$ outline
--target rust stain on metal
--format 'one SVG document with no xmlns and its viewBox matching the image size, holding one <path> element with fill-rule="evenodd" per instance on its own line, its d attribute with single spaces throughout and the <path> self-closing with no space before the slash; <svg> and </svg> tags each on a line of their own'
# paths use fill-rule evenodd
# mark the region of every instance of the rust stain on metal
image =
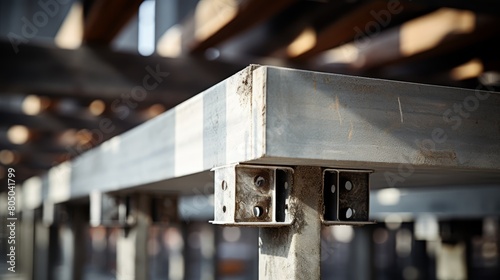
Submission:
<svg viewBox="0 0 500 280">
<path fill-rule="evenodd" d="M 296 206 L 291 208 L 296 210 L 292 213 L 295 220 L 294 224 L 292 226 L 296 232 L 300 234 L 303 227 L 307 226 L 307 221 L 305 218 L 305 213 L 301 210 L 305 207 L 311 207 L 316 209 L 321 214 L 322 196 L 322 189 L 313 187 L 314 186 L 321 186 L 322 184 L 321 178 L 317 179 L 315 182 L 311 182 L 309 174 L 313 174 L 318 167 L 299 167 L 305 170 L 307 171 L 297 172 L 300 174 L 298 178 L 294 178 L 294 182 L 295 186 L 292 190 L 292 197 L 296 200 L 292 201 Z M 303 198 L 300 201 L 296 198 Z M 307 181 L 307 184 L 302 183 Z M 308 173 L 308 169 L 310 170 Z M 320 218 L 318 215 L 318 219 Z"/>
<path fill-rule="evenodd" d="M 239 72 L 238 78 L 236 82 L 238 83 L 236 93 L 239 95 L 240 99 L 240 103 L 243 107 L 244 106 L 248 104 L 251 103 L 252 89 L 252 73 L 255 68 L 256 68 L 255 65 L 252 65 Z"/>
<path fill-rule="evenodd" d="M 433 150 L 429 150 L 421 148 L 417 157 L 417 161 L 420 163 L 425 164 L 457 164 L 457 156 L 455 151 L 449 151 L 445 150 L 439 151 Z"/>
<path fill-rule="evenodd" d="M 236 198 L 236 206 L 235 221 L 240 222 L 272 222 L 272 196 L 271 187 L 274 183 L 274 181 L 271 170 L 247 168 L 241 168 L 237 174 L 236 180 L 239 187 Z M 254 207 L 260 207 L 263 211 L 262 216 L 258 217 L 254 216 Z"/>
</svg>

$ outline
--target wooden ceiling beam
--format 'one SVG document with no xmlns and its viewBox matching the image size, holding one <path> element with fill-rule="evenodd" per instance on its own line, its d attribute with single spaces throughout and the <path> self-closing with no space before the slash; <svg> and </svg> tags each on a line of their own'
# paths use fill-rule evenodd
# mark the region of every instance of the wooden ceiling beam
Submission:
<svg viewBox="0 0 500 280">
<path fill-rule="evenodd" d="M 373 77 L 385 78 L 413 82 L 426 83 L 467 88 L 476 88 L 480 83 L 478 79 L 486 72 L 498 72 L 500 69 L 500 59 L 497 54 L 500 44 L 497 39 L 494 37 L 487 40 L 478 41 L 473 45 L 445 53 L 436 57 L 429 57 L 391 65 L 373 70 L 366 74 Z"/>
<path fill-rule="evenodd" d="M 137 15 L 139 7 L 143 0 L 131 0 L 127 1 L 119 0 L 107 0 L 105 1 L 93 1 L 85 15 L 86 14 L 84 25 L 83 41 L 88 44 L 109 45 L 131 18 Z"/>
<path fill-rule="evenodd" d="M 433 8 L 441 8 L 445 7 L 457 9 L 468 10 L 480 13 L 488 14 L 497 16 L 500 15 L 500 2 L 496 0 L 473 0 L 475 1 L 467 0 L 418 0 L 419 4 L 427 6 Z M 414 0 L 399 0 L 403 5 L 411 2 Z"/>
<path fill-rule="evenodd" d="M 355 5 L 348 6 L 343 9 L 350 8 L 339 14 L 334 14 L 324 25 L 319 28 L 315 28 L 311 25 L 303 29 L 302 33 L 286 48 L 287 56 L 296 61 L 304 61 L 324 51 L 341 45 L 349 42 L 359 40 L 366 36 L 372 37 L 377 35 L 384 30 L 392 27 L 429 11 L 430 10 L 421 5 L 413 3 L 408 3 L 402 4 L 398 1 L 369 0 Z"/>
<path fill-rule="evenodd" d="M 369 22 L 373 20 L 373 16 L 369 12 L 386 10 L 388 5 L 386 1 L 375 0 L 366 2 L 355 9 L 347 13 L 336 20 L 332 20 L 330 24 L 317 32 L 313 27 L 305 28 L 301 34 L 288 46 L 287 51 L 289 57 L 298 60 L 305 60 L 320 52 L 337 46 L 347 42 L 351 41 L 355 38 L 357 29 L 355 28 L 363 27 Z M 401 6 L 394 8 L 399 13 Z"/>
<path fill-rule="evenodd" d="M 186 23 L 186 27 L 183 36 L 183 45 L 187 47 L 190 53 L 199 53 L 204 51 L 209 48 L 213 47 L 234 36 L 240 34 L 250 28 L 272 17 L 298 0 L 276 0 L 272 1 L 262 0 L 201 0 L 198 5 L 191 20 Z"/>
<path fill-rule="evenodd" d="M 228 49 L 233 49 L 245 54 L 252 56 L 270 56 L 284 59 L 287 58 L 286 51 L 286 47 L 307 28 L 318 28 L 335 18 L 352 10 L 359 3 L 339 1 L 322 2 L 314 1 L 298 1 L 278 13 L 269 20 L 259 25 L 245 33 L 244 36 L 239 36 L 225 44 L 221 49 L 221 56 Z"/>
<path fill-rule="evenodd" d="M 83 47 L 73 50 L 63 50 L 58 48 L 29 45 L 20 45 L 18 54 L 14 56 L 10 43 L 6 41 L 0 42 L 0 60 L 3 64 L 0 68 L 0 94 L 4 92 L 45 95 L 49 96 L 83 98 L 87 100 L 94 99 L 123 102 L 128 101 L 138 104 L 142 102 L 169 104 L 173 106 L 210 87 L 245 67 L 243 64 L 210 61 L 200 58 L 164 58 L 156 56 L 145 57 L 131 54 L 118 53 L 106 48 Z M 133 89 L 141 89 L 148 86 L 147 95 L 143 100 L 135 100 L 131 97 Z"/>
<path fill-rule="evenodd" d="M 476 14 L 470 11 L 443 8 L 429 14 L 409 21 L 397 27 L 383 32 L 375 37 L 369 38 L 361 43 L 357 42 L 349 43 L 325 52 L 315 58 L 312 63 L 318 65 L 336 64 L 341 67 L 348 68 L 350 73 L 361 73 L 375 68 L 433 57 L 472 45 L 476 42 L 490 38 L 498 34 L 497 27 L 500 22 L 498 18 Z"/>
</svg>

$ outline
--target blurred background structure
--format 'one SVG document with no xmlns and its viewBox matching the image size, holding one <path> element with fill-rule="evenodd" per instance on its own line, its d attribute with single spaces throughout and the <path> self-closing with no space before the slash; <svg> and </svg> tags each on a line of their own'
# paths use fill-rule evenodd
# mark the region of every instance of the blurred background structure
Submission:
<svg viewBox="0 0 500 280">
<path fill-rule="evenodd" d="M 109 0 L 105 1 L 89 0 L 0 0 L 0 217 L 6 217 L 8 169 L 14 168 L 18 187 L 30 178 L 46 174 L 50 168 L 77 157 L 88 150 L 153 118 L 218 83 L 250 64 L 274 65 L 308 70 L 454 87 L 495 91 L 500 87 L 500 2 L 492 0 L 429 1 L 331 0 Z M 372 192 L 371 211 L 378 224 L 362 227 L 330 227 L 323 230 L 321 271 L 324 279 L 500 279 L 499 235 L 500 181 L 486 186 L 476 186 L 473 190 L 465 188 L 435 188 L 397 189 L 380 186 Z M 199 193 L 177 199 L 162 196 L 157 208 L 166 209 L 171 213 L 147 230 L 150 279 L 257 279 L 258 230 L 245 228 L 220 228 L 206 223 L 213 215 L 213 196 Z M 5 279 L 118 279 L 116 247 L 123 225 L 94 225 L 84 222 L 90 219 L 89 200 L 74 201 L 70 209 L 58 204 L 57 217 L 46 218 L 43 204 L 32 212 L 36 236 L 23 236 L 24 246 L 46 240 L 45 247 L 34 246 L 30 260 L 19 260 L 19 273 L 13 274 L 7 271 L 6 257 L 8 232 L 3 225 L 1 231 L 0 278 Z M 76 260 L 72 251 L 65 250 L 65 244 L 76 238 L 83 244 Z M 111 201 L 108 211 L 115 215 L 119 207 L 128 203 Z M 81 231 L 78 236 L 67 234 L 77 223 Z M 148 92 L 139 92 L 136 86 L 143 86 Z M 80 221 L 66 224 L 57 221 Z"/>
</svg>

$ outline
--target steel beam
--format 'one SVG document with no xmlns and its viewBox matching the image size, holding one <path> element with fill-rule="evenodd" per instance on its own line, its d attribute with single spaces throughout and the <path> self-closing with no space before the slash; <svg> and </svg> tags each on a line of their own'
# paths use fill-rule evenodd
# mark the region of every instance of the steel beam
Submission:
<svg viewBox="0 0 500 280">
<path fill-rule="evenodd" d="M 111 139 L 101 146 L 50 170 L 44 177 L 31 179 L 21 187 L 26 198 L 25 209 L 34 209 L 42 205 L 49 210 L 51 205 L 89 196 L 94 190 L 102 193 L 125 192 L 140 192 L 137 224 L 118 241 L 118 271 L 121 276 L 146 279 L 147 229 L 150 222 L 145 192 L 173 192 L 183 194 L 192 193 L 209 195 L 214 191 L 209 169 L 236 163 L 263 165 L 294 166 L 299 215 L 293 225 L 276 229 L 262 229 L 260 233 L 261 279 L 275 279 L 285 273 L 287 279 L 319 279 L 322 178 L 321 167 L 333 169 L 373 169 L 370 181 L 375 188 L 450 185 L 448 186 L 500 184 L 500 97 L 497 93 L 414 84 L 253 65 L 158 117 L 124 134 Z M 37 241 L 48 242 L 47 231 L 36 226 Z M 44 242 L 34 242 L 40 245 L 39 255 L 44 256 Z"/>
<path fill-rule="evenodd" d="M 207 183 L 213 181 L 208 172 L 212 167 L 239 162 L 282 165 L 301 165 L 375 170 L 370 181 L 374 188 L 441 185 L 492 184 L 500 182 L 500 109 L 500 97 L 498 93 L 381 80 L 263 66 L 251 66 L 154 119 L 124 134 L 111 139 L 99 147 L 53 169 L 39 181 L 42 187 L 38 189 L 42 199 L 57 202 L 88 196 L 91 190 L 106 192 L 131 190 L 138 187 L 142 190 L 207 194 L 213 192 Z"/>
<path fill-rule="evenodd" d="M 371 214 L 375 219 L 382 220 L 390 215 L 399 215 L 403 217 L 416 218 L 421 215 L 426 215 L 431 214 L 441 219 L 455 218 L 453 219 L 467 219 L 482 218 L 488 216 L 496 216 L 500 215 L 500 194 L 499 189 L 500 185 L 490 185 L 482 186 L 472 185 L 467 187 L 459 186 L 444 188 L 422 188 L 400 189 L 390 189 L 374 190 L 371 194 L 370 200 Z"/>
</svg>

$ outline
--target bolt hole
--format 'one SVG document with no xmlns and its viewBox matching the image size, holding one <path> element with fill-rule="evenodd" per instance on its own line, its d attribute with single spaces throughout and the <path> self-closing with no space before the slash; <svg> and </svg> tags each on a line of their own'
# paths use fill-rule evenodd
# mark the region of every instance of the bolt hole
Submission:
<svg viewBox="0 0 500 280">
<path fill-rule="evenodd" d="M 227 190 L 227 183 L 224 179 L 222 182 L 222 190 Z"/>
<path fill-rule="evenodd" d="M 288 204 L 285 204 L 285 210 L 288 210 Z"/>
<path fill-rule="evenodd" d="M 226 209 L 227 211 L 226 206 L 222 206 L 224 207 L 222 209 L 224 213 L 226 213 Z"/>
<path fill-rule="evenodd" d="M 350 182 L 352 181 L 347 181 L 345 184 L 345 189 L 349 191 L 352 190 L 353 186 L 354 185 Z"/>
<path fill-rule="evenodd" d="M 336 186 L 333 184 L 332 183 L 331 189 L 331 193 L 335 193 L 336 189 Z"/>
<path fill-rule="evenodd" d="M 347 208 L 345 215 L 346 219 L 350 219 L 354 216 L 355 212 L 355 210 L 351 208 Z"/>
<path fill-rule="evenodd" d="M 266 180 L 265 178 L 261 176 L 257 176 L 254 181 L 255 186 L 258 187 L 262 187 L 266 184 Z"/>
<path fill-rule="evenodd" d="M 263 211 L 262 207 L 258 206 L 256 206 L 253 208 L 253 212 L 254 216 L 258 218 L 262 216 L 263 215 Z"/>
</svg>

